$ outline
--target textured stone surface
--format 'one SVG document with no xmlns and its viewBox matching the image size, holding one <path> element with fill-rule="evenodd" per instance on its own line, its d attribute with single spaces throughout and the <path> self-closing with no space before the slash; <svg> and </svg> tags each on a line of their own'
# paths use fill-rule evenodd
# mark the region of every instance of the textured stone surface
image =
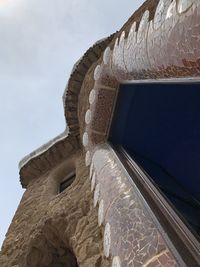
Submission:
<svg viewBox="0 0 200 267">
<path fill-rule="evenodd" d="M 61 137 L 54 139 L 31 154 L 31 156 L 27 157 L 27 163 L 26 161 L 22 161 L 22 165 L 20 165 L 20 180 L 23 187 L 27 187 L 27 186 L 32 179 L 36 179 L 37 177 L 42 175 L 48 171 L 54 168 L 60 162 L 68 157 L 68 156 L 79 148 L 79 140 L 75 137 L 70 135 L 66 135 L 65 132 Z"/>
<path fill-rule="evenodd" d="M 142 196 L 135 185 L 130 181 L 130 177 L 122 166 L 108 144 L 99 146 L 96 150 L 93 157 L 94 174 L 96 177 L 96 183 L 100 189 L 98 199 L 101 204 L 103 200 L 103 207 L 105 216 L 104 221 L 105 228 L 104 235 L 104 253 L 107 258 L 110 254 L 113 259 L 113 265 L 116 266 L 128 267 L 143 266 L 158 266 L 155 264 L 159 263 L 159 266 L 182 266 L 182 260 L 179 264 L 177 260 L 169 250 L 176 251 L 173 247 L 172 243 L 166 242 L 166 236 L 160 230 L 161 228 L 158 222 L 154 221 L 150 208 L 146 204 Z"/>
<path fill-rule="evenodd" d="M 165 79 L 190 77 L 195 79 L 200 76 L 200 49 L 199 45 L 200 23 L 200 2 L 197 0 L 188 1 L 184 0 L 176 1 L 166 1 L 160 0 L 159 5 L 155 5 L 159 2 L 155 1 L 152 9 L 152 1 L 147 1 L 139 10 L 144 10 L 143 14 L 140 13 L 140 21 L 133 15 L 132 26 L 128 23 L 115 37 L 99 60 L 93 65 L 93 81 L 91 81 L 92 72 L 87 78 L 87 85 L 88 97 L 94 89 L 96 96 L 96 101 L 89 103 L 84 100 L 79 103 L 79 106 L 84 103 L 84 107 L 91 110 L 91 123 L 86 125 L 81 125 L 81 136 L 83 132 L 88 133 L 88 148 L 92 150 L 97 144 L 106 142 L 115 105 L 118 88 L 121 82 L 130 80 Z M 109 59 L 107 59 L 106 51 L 109 51 Z"/>
<path fill-rule="evenodd" d="M 116 35 L 106 40 L 102 40 L 89 49 L 80 61 L 75 65 L 63 98 L 66 118 L 70 129 L 70 136 L 63 140 L 57 140 L 37 153 L 30 154 L 28 160 L 26 159 L 20 171 L 23 186 L 27 188 L 9 230 L 0 255 L 0 267 L 61 267 L 74 265 L 76 257 L 80 267 L 105 267 L 110 266 L 135 267 L 174 266 L 182 265 L 171 251 L 175 252 L 169 241 L 152 218 L 149 208 L 144 202 L 136 187 L 132 185 L 123 171 L 119 168 L 119 164 L 105 148 L 95 152 L 96 157 L 89 172 L 89 167 L 95 146 L 106 141 L 119 84 L 125 80 L 182 77 L 198 77 L 200 73 L 199 25 L 200 17 L 200 5 L 198 0 L 189 1 L 187 0 L 161 1 L 157 8 L 158 0 L 148 0 L 128 21 Z M 62 193 L 58 194 L 59 183 L 73 168 L 73 154 L 76 164 L 76 178 L 72 185 Z M 83 140 L 87 154 L 75 155 L 80 146 L 79 134 Z"/>
<path fill-rule="evenodd" d="M 74 259 L 73 254 L 77 259 L 79 266 L 86 267 L 105 267 L 111 265 L 110 259 L 105 259 L 102 254 L 103 248 L 102 232 L 98 225 L 97 215 L 98 211 L 93 205 L 93 197 L 90 188 L 89 170 L 85 166 L 84 156 L 79 155 L 76 159 L 76 178 L 72 185 L 60 194 L 57 194 L 59 182 L 66 174 L 66 167 L 70 163 L 65 161 L 47 175 L 31 181 L 24 195 L 10 227 L 0 255 L 0 267 L 7 267 L 15 266 L 22 267 L 59 267 L 64 266 L 73 267 L 72 263 Z"/>
<path fill-rule="evenodd" d="M 114 36 L 115 35 L 112 35 L 108 37 L 97 42 L 90 48 L 89 48 L 83 56 L 77 63 L 73 69 L 72 73 L 70 77 L 65 91 L 63 97 L 64 106 L 65 114 L 66 119 L 69 130 L 72 135 L 76 136 L 80 134 L 79 130 L 78 115 L 77 111 L 78 109 L 78 102 L 76 98 L 74 98 L 74 101 L 68 101 L 70 100 L 72 95 L 76 95 L 78 97 L 79 94 L 86 75 L 86 74 L 94 62 L 97 62 L 106 47 L 112 40 Z M 72 117 L 75 122 L 76 120 L 76 124 L 70 122 Z M 71 109 L 75 111 L 71 117 L 71 112 L 70 114 Z"/>
</svg>

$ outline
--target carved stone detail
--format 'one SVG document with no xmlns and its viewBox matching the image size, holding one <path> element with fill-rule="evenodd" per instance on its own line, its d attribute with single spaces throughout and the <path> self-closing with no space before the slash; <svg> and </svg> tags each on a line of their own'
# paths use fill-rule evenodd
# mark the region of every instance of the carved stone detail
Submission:
<svg viewBox="0 0 200 267">
<path fill-rule="evenodd" d="M 88 134 L 86 131 L 83 135 L 82 142 L 84 147 L 85 146 L 86 147 L 87 146 L 89 141 L 88 138 Z"/>
<path fill-rule="evenodd" d="M 94 103 L 96 97 L 96 93 L 95 89 L 92 89 L 89 95 L 89 103 L 92 104 Z"/>
<path fill-rule="evenodd" d="M 113 259 L 112 263 L 112 267 L 121 267 L 121 265 L 120 258 L 117 256 L 116 255 Z"/>
<path fill-rule="evenodd" d="M 110 225 L 108 222 L 105 227 L 104 236 L 104 253 L 105 257 L 109 257 L 110 253 L 111 239 L 111 232 Z"/>
<path fill-rule="evenodd" d="M 91 110 L 87 110 L 87 111 L 85 115 L 85 123 L 88 124 L 91 122 Z"/>
<path fill-rule="evenodd" d="M 94 166 L 92 162 L 90 166 L 89 179 L 92 179 L 92 177 L 94 170 Z"/>
<path fill-rule="evenodd" d="M 94 76 L 94 80 L 96 80 L 96 81 L 100 78 L 101 74 L 101 70 L 102 70 L 100 65 L 97 65 L 96 69 L 95 67 Z"/>
<path fill-rule="evenodd" d="M 101 226 L 103 222 L 104 218 L 104 203 L 103 198 L 100 202 L 99 206 L 98 215 L 98 225 Z"/>
<path fill-rule="evenodd" d="M 99 200 L 100 192 L 100 184 L 97 184 L 95 188 L 94 195 L 94 206 L 95 208 Z"/>
<path fill-rule="evenodd" d="M 96 180 L 96 176 L 95 171 L 92 176 L 91 185 L 91 191 L 92 193 L 95 187 Z"/>
<path fill-rule="evenodd" d="M 89 166 L 91 162 L 91 158 L 90 151 L 87 151 L 85 157 L 85 162 L 86 166 Z"/>
</svg>

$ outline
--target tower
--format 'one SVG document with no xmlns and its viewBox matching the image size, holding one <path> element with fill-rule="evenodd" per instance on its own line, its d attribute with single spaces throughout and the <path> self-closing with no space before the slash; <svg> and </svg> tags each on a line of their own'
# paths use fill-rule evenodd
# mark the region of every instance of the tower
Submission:
<svg viewBox="0 0 200 267">
<path fill-rule="evenodd" d="M 148 159 L 148 164 L 134 153 L 130 152 L 130 148 L 135 148 L 134 138 L 127 143 L 128 136 L 124 136 L 125 126 L 123 121 L 127 116 L 122 117 L 122 123 L 117 128 L 122 113 L 128 112 L 126 106 L 131 108 L 134 104 L 132 95 L 125 96 L 125 102 L 121 101 L 125 90 L 141 91 L 141 87 L 149 90 L 157 88 L 159 92 L 165 87 L 167 92 L 172 88 L 180 87 L 180 96 L 182 96 L 181 86 L 186 86 L 186 96 L 198 99 L 198 88 L 200 72 L 200 56 L 199 37 L 200 5 L 198 0 L 189 1 L 181 0 L 177 1 L 165 0 L 156 1 L 148 0 L 132 16 L 119 32 L 94 44 L 74 66 L 63 97 L 64 109 L 67 126 L 63 133 L 23 159 L 20 164 L 20 177 L 22 185 L 26 190 L 6 236 L 0 256 L 0 262 L 3 267 L 22 267 L 101 266 L 125 267 L 134 266 L 199 266 L 199 211 L 198 192 L 192 187 L 187 189 L 188 194 L 181 192 L 178 184 L 170 182 L 176 189 L 177 195 L 172 197 L 181 199 L 182 203 L 190 205 L 187 210 L 180 209 L 176 201 L 169 197 L 160 184 L 162 174 L 160 169 L 151 174 L 150 160 L 155 162 L 156 151 L 146 150 L 152 158 Z M 192 217 L 184 215 L 191 210 L 191 206 L 196 207 Z M 191 175 L 191 183 L 198 183 L 195 177 Z M 186 185 L 181 175 L 179 184 Z M 167 151 L 161 148 L 162 155 L 166 155 Z M 184 141 L 190 140 L 183 133 Z M 141 123 L 133 125 L 138 129 Z M 180 164 L 178 171 L 185 167 Z M 145 144 L 141 141 L 138 145 Z M 133 134 L 137 130 L 133 128 Z"/>
</svg>

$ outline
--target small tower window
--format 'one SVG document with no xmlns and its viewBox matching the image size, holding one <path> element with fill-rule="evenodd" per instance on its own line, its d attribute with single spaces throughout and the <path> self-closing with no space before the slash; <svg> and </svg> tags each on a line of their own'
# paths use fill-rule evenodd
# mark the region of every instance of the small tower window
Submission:
<svg viewBox="0 0 200 267">
<path fill-rule="evenodd" d="M 59 193 L 63 192 L 64 190 L 72 184 L 75 179 L 76 176 L 74 172 L 72 173 L 71 173 L 67 176 L 61 181 L 59 189 Z"/>
</svg>

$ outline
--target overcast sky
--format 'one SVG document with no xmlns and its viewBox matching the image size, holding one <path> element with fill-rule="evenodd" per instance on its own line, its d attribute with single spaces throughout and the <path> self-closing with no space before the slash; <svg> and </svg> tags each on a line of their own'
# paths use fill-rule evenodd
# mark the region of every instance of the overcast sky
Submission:
<svg viewBox="0 0 200 267">
<path fill-rule="evenodd" d="M 20 159 L 63 131 L 65 127 L 62 103 L 62 95 L 73 65 L 94 42 L 109 35 L 119 29 L 131 15 L 135 9 L 139 7 L 145 0 L 71 0 L 0 0 L 0 120 L 1 124 L 0 139 L 0 145 L 1 149 L 0 158 L 1 170 L 0 175 L 0 246 L 23 193 L 19 182 L 18 163 Z"/>
</svg>

